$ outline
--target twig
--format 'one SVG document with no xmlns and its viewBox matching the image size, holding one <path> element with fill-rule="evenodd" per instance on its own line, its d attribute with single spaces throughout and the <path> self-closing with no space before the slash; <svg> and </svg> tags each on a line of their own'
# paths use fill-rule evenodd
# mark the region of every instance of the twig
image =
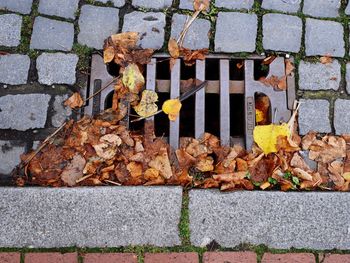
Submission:
<svg viewBox="0 0 350 263">
<path fill-rule="evenodd" d="M 184 28 L 179 37 L 177 41 L 177 44 L 180 46 L 184 45 L 183 44 L 184 39 L 191 25 L 195 20 L 198 16 L 200 14 L 201 10 L 199 10 L 195 12 L 192 16 L 190 20 L 185 24 Z"/>
<path fill-rule="evenodd" d="M 207 85 L 207 81 L 204 81 L 199 85 L 195 87 L 195 88 L 184 93 L 179 97 L 178 97 L 174 99 L 179 99 L 180 101 L 181 102 L 185 100 L 196 93 L 197 92 L 203 88 Z M 146 117 L 141 117 L 130 121 L 131 123 L 143 120 L 150 117 L 154 116 L 162 112 L 163 112 L 163 110 L 159 110 L 153 114 Z"/>
<path fill-rule="evenodd" d="M 114 78 L 103 87 L 99 90 L 97 91 L 86 99 L 85 101 L 84 99 L 84 104 L 82 105 L 85 105 L 88 100 L 89 100 L 104 90 L 112 84 L 112 83 L 120 78 L 120 76 Z"/>
<path fill-rule="evenodd" d="M 77 180 L 76 179 L 76 183 L 79 183 L 92 176 L 93 176 L 93 174 L 89 174 L 85 176 L 84 176 L 81 178 Z"/>
<path fill-rule="evenodd" d="M 121 186 L 122 184 L 109 180 L 103 180 L 106 182 L 114 185 Z"/>
</svg>

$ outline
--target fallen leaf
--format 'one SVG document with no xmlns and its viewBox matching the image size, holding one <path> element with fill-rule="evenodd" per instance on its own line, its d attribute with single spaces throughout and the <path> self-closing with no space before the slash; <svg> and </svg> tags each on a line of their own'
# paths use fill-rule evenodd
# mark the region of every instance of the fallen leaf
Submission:
<svg viewBox="0 0 350 263">
<path fill-rule="evenodd" d="M 285 66 L 286 76 L 292 75 L 292 72 L 293 74 L 295 68 L 293 63 L 288 59 L 286 59 L 285 62 Z"/>
<path fill-rule="evenodd" d="M 82 99 L 80 94 L 77 92 L 76 92 L 64 102 L 64 105 L 69 107 L 73 109 L 82 107 L 84 103 L 83 99 Z"/>
<path fill-rule="evenodd" d="M 138 94 L 143 87 L 144 87 L 145 81 L 145 80 L 139 68 L 136 64 L 132 63 L 127 66 L 124 71 L 122 79 L 123 83 L 129 90 L 132 93 Z"/>
<path fill-rule="evenodd" d="M 179 114 L 181 109 L 182 105 L 179 99 L 169 99 L 163 103 L 162 109 L 164 113 L 168 114 L 168 116 L 169 120 L 174 121 L 175 121 Z"/>
<path fill-rule="evenodd" d="M 286 76 L 278 77 L 274 75 L 273 75 L 268 78 L 262 78 L 258 80 L 263 83 L 266 86 L 270 86 L 278 90 L 285 90 L 287 89 Z"/>
<path fill-rule="evenodd" d="M 209 172 L 214 170 L 214 167 L 213 162 L 214 164 L 214 159 L 212 157 L 208 156 L 206 158 L 200 159 L 198 163 L 197 163 L 195 167 L 200 171 L 203 172 Z"/>
<path fill-rule="evenodd" d="M 126 49 L 130 49 L 135 47 L 139 39 L 139 33 L 137 32 L 124 32 L 122 33 L 111 35 L 111 39 L 114 45 L 119 46 Z"/>
<path fill-rule="evenodd" d="M 257 126 L 254 128 L 253 137 L 254 135 L 254 140 L 263 151 L 266 154 L 277 152 L 277 147 L 276 149 L 277 141 L 278 137 L 281 136 L 289 137 L 290 135 L 290 130 L 288 124 L 285 123 L 281 125 L 270 124 L 272 125 L 265 125 Z"/>
<path fill-rule="evenodd" d="M 158 106 L 154 103 L 158 101 L 158 95 L 156 92 L 149 90 L 145 90 L 142 92 L 142 96 L 140 101 L 138 105 L 134 107 L 134 109 L 139 116 L 144 117 L 148 117 L 154 115 L 158 110 Z"/>
<path fill-rule="evenodd" d="M 61 174 L 61 178 L 63 182 L 64 182 L 69 186 L 73 186 L 75 185 L 77 180 L 83 177 L 83 171 L 86 164 L 86 161 L 80 154 L 76 153 L 70 163 L 65 167 Z"/>
<path fill-rule="evenodd" d="M 329 55 L 324 56 L 320 57 L 320 62 L 323 64 L 329 64 L 333 62 L 333 60 L 331 56 Z"/>
<path fill-rule="evenodd" d="M 209 8 L 210 0 L 194 0 L 194 1 L 193 5 L 195 10 L 197 11 L 201 11 L 205 10 Z"/>
<path fill-rule="evenodd" d="M 195 64 L 196 62 L 196 60 L 204 60 L 209 52 L 209 50 L 205 48 L 206 49 L 192 50 L 182 47 L 180 49 L 180 53 L 183 57 L 183 60 L 186 66 L 191 66 Z"/>
<path fill-rule="evenodd" d="M 106 50 L 105 48 L 103 52 L 104 58 L 104 63 L 108 63 L 112 61 L 114 59 L 115 53 L 114 48 L 111 46 L 107 47 Z"/>
<path fill-rule="evenodd" d="M 148 163 L 149 167 L 153 168 L 159 171 L 161 176 L 162 176 L 166 179 L 168 179 L 172 177 L 173 175 L 168 155 L 166 148 L 161 148 L 158 156 L 156 156 L 154 160 L 152 160 Z"/>
<path fill-rule="evenodd" d="M 293 171 L 294 174 L 301 179 L 305 180 L 312 181 L 313 179 L 312 175 L 305 171 L 300 168 L 294 168 Z"/>
<path fill-rule="evenodd" d="M 172 38 L 171 38 L 168 43 L 168 49 L 169 53 L 172 58 L 176 59 L 180 56 L 180 52 L 179 47 L 176 40 Z"/>
<path fill-rule="evenodd" d="M 142 164 L 140 163 L 134 162 L 130 162 L 126 167 L 129 172 L 131 176 L 131 177 L 136 178 L 140 178 L 142 175 Z"/>
</svg>

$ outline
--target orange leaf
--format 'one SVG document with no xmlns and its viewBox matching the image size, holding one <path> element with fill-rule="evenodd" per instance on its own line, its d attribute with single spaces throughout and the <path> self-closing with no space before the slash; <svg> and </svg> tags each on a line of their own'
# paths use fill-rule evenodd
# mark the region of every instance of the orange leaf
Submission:
<svg viewBox="0 0 350 263">
<path fill-rule="evenodd" d="M 171 57 L 175 59 L 179 57 L 180 55 L 179 47 L 175 39 L 171 38 L 168 43 L 168 49 L 169 53 L 171 56 Z"/>
<path fill-rule="evenodd" d="M 67 99 L 64 103 L 65 106 L 68 106 L 73 109 L 82 107 L 84 103 L 84 101 L 83 100 L 78 92 L 75 92 L 72 96 Z"/>
</svg>

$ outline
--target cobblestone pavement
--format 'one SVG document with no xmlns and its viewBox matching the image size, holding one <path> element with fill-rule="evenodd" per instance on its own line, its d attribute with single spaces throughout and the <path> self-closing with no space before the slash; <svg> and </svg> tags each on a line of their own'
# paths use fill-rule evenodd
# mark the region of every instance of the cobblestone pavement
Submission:
<svg viewBox="0 0 350 263">
<path fill-rule="evenodd" d="M 90 56 L 94 50 L 101 50 L 105 38 L 114 33 L 126 31 L 137 31 L 141 33 L 140 47 L 153 48 L 165 51 L 169 37 L 177 37 L 188 16 L 193 13 L 192 0 L 99 0 L 63 0 L 59 2 L 52 0 L 0 0 L 0 50 L 4 52 L 0 57 L 0 162 L 3 164 L 0 169 L 0 181 L 5 180 L 15 164 L 19 161 L 18 154 L 27 151 L 48 135 L 65 120 L 76 113 L 62 106 L 64 101 L 73 91 L 79 90 L 84 94 L 88 79 Z M 265 55 L 271 53 L 294 55 L 297 71 L 297 96 L 303 102 L 300 112 L 300 133 L 305 134 L 311 129 L 321 133 L 350 133 L 350 69 L 349 38 L 350 4 L 345 0 L 324 1 L 312 0 L 249 0 L 241 1 L 217 0 L 212 2 L 208 12 L 200 16 L 191 27 L 184 43 L 185 47 L 194 49 L 208 48 L 213 52 L 222 52 L 242 56 L 252 53 Z M 318 61 L 318 56 L 330 55 L 336 58 L 332 63 L 324 65 Z"/>
</svg>

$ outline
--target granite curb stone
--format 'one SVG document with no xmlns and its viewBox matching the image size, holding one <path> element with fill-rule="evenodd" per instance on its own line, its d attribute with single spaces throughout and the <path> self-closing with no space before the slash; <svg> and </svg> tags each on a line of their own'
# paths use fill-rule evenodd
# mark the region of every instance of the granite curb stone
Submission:
<svg viewBox="0 0 350 263">
<path fill-rule="evenodd" d="M 140 33 L 140 39 L 138 44 L 142 48 L 148 48 L 159 49 L 163 46 L 165 33 L 165 27 L 166 23 L 165 18 L 165 14 L 158 12 L 151 12 L 145 13 L 136 11 L 125 15 L 124 19 L 123 32 L 132 31 Z"/>
<path fill-rule="evenodd" d="M 263 45 L 264 49 L 269 50 L 284 51 L 297 53 L 300 49 L 301 45 L 302 33 L 302 21 L 299 17 L 295 16 L 279 14 L 267 14 L 263 16 Z"/>
<path fill-rule="evenodd" d="M 20 163 L 20 155 L 24 153 L 25 151 L 25 145 L 22 143 L 15 141 L 0 141 L 0 174 L 4 174 L 5 175 L 10 174 L 13 169 L 17 165 Z"/>
<path fill-rule="evenodd" d="M 47 85 L 58 84 L 64 84 L 73 85 L 76 80 L 76 74 L 75 70 L 79 59 L 77 55 L 73 54 L 55 53 L 42 53 L 37 59 L 37 67 L 39 79 L 39 83 Z"/>
<path fill-rule="evenodd" d="M 3 14 L 5 15 L 0 15 L 0 46 L 16 47 L 20 44 L 21 36 L 22 17 L 20 15 L 12 14 Z"/>
<path fill-rule="evenodd" d="M 215 41 L 215 52 L 233 52 L 251 52 L 255 51 L 256 46 L 255 42 L 257 33 L 257 16 L 254 14 L 249 14 L 233 12 L 220 12 L 218 15 L 216 28 Z"/>
<path fill-rule="evenodd" d="M 75 12 L 77 11 L 78 7 L 79 0 L 60 0 L 59 5 L 56 0 L 40 0 L 39 6 L 38 9 L 39 13 L 48 15 L 61 17 L 70 19 L 74 19 L 75 17 Z"/>
<path fill-rule="evenodd" d="M 301 0 L 263 0 L 262 4 L 262 8 L 265 9 L 274 10 L 289 13 L 294 13 L 298 12 L 301 6 Z"/>
<path fill-rule="evenodd" d="M 304 14 L 316 17 L 338 17 L 339 15 L 339 9 L 341 5 L 341 0 L 333 0 L 329 1 L 329 0 L 324 1 L 316 0 L 304 0 L 303 9 L 302 11 Z"/>
<path fill-rule="evenodd" d="M 118 33 L 119 23 L 119 10 L 115 8 L 105 7 L 100 7 L 89 5 L 84 5 L 81 9 L 81 14 L 79 20 L 79 25 L 80 31 L 78 35 L 78 43 L 97 49 L 103 49 L 104 40 L 112 34 Z"/>
<path fill-rule="evenodd" d="M 172 0 L 132 0 L 132 5 L 136 7 L 141 7 L 157 9 L 164 9 L 170 7 L 172 4 Z"/>
<path fill-rule="evenodd" d="M 29 56 L 25 55 L 17 54 L 7 54 L 9 55 L 4 55 L 0 56 L 0 83 L 15 85 L 26 84 L 28 79 L 28 74 L 30 66 L 30 60 Z"/>
<path fill-rule="evenodd" d="M 338 60 L 333 60 L 331 63 L 323 64 L 319 62 L 317 63 L 313 63 L 305 61 L 301 61 L 299 65 L 299 88 L 302 90 L 310 90 L 314 91 L 323 90 L 338 90 L 340 86 L 341 76 L 341 66 Z"/>
<path fill-rule="evenodd" d="M 305 51 L 307 56 L 322 55 L 320 56 L 328 55 L 336 57 L 343 57 L 345 53 L 345 49 L 344 36 L 344 29 L 341 23 L 330 21 L 319 20 L 315 19 L 308 18 L 306 19 L 305 40 Z"/>
<path fill-rule="evenodd" d="M 31 40 L 30 45 L 30 49 L 49 50 L 56 50 L 69 51 L 72 49 L 74 38 L 74 27 L 73 23 L 71 23 L 50 19 L 40 16 L 35 18 Z"/>
<path fill-rule="evenodd" d="M 52 96 L 45 94 L 22 94 L 20 95 L 8 95 L 0 97 L 0 105 L 1 109 L 0 114 L 0 129 L 13 129 L 23 131 L 30 129 L 40 128 L 44 128 L 46 123 L 48 106 L 49 101 Z"/>
<path fill-rule="evenodd" d="M 330 122 L 329 113 L 330 103 L 326 100 L 299 99 L 300 103 L 301 103 L 299 111 L 298 119 L 299 123 L 299 131 L 300 135 L 304 135 L 311 131 L 315 131 L 321 133 L 328 133 L 332 132 Z"/>
<path fill-rule="evenodd" d="M 209 37 L 208 35 L 210 30 L 210 26 L 211 26 L 209 21 L 204 19 L 196 19 L 192 24 L 188 31 L 184 40 L 183 45 L 186 48 L 192 49 L 192 50 L 205 48 L 209 48 Z M 187 19 L 190 17 L 185 15 L 179 14 L 174 14 L 172 20 L 171 37 L 177 40 L 180 35 L 181 31 L 182 31 Z"/>
<path fill-rule="evenodd" d="M 32 4 L 33 0 L 0 0 L 0 10 L 7 10 L 16 12 L 24 14 L 29 14 L 31 11 Z"/>
<path fill-rule="evenodd" d="M 163 247 L 169 247 L 181 244 L 178 227 L 180 219 L 182 203 L 182 187 L 112 187 L 74 188 L 0 188 L 0 243 L 0 247 L 20 247 L 47 248 L 76 246 L 81 247 L 116 247 L 132 245 L 149 245 Z"/>
<path fill-rule="evenodd" d="M 228 193 L 224 193 L 217 190 L 192 190 L 189 194 L 189 209 L 191 240 L 193 246 L 205 246 L 214 240 L 223 247 L 235 247 L 241 244 L 247 244 L 258 245 L 263 244 L 271 248 L 283 249 L 296 248 L 303 248 L 324 250 L 329 249 L 350 249 L 350 220 L 350 195 L 345 193 L 309 192 L 286 192 L 239 191 Z"/>
<path fill-rule="evenodd" d="M 231 0 L 216 0 L 215 2 L 215 6 L 223 8 L 232 9 L 251 9 L 254 3 L 254 0 L 233 1 Z"/>
<path fill-rule="evenodd" d="M 334 113 L 334 125 L 336 134 L 340 135 L 343 134 L 350 134 L 350 121 L 349 123 L 350 117 L 350 100 L 341 99 L 337 99 L 335 102 Z"/>
</svg>

